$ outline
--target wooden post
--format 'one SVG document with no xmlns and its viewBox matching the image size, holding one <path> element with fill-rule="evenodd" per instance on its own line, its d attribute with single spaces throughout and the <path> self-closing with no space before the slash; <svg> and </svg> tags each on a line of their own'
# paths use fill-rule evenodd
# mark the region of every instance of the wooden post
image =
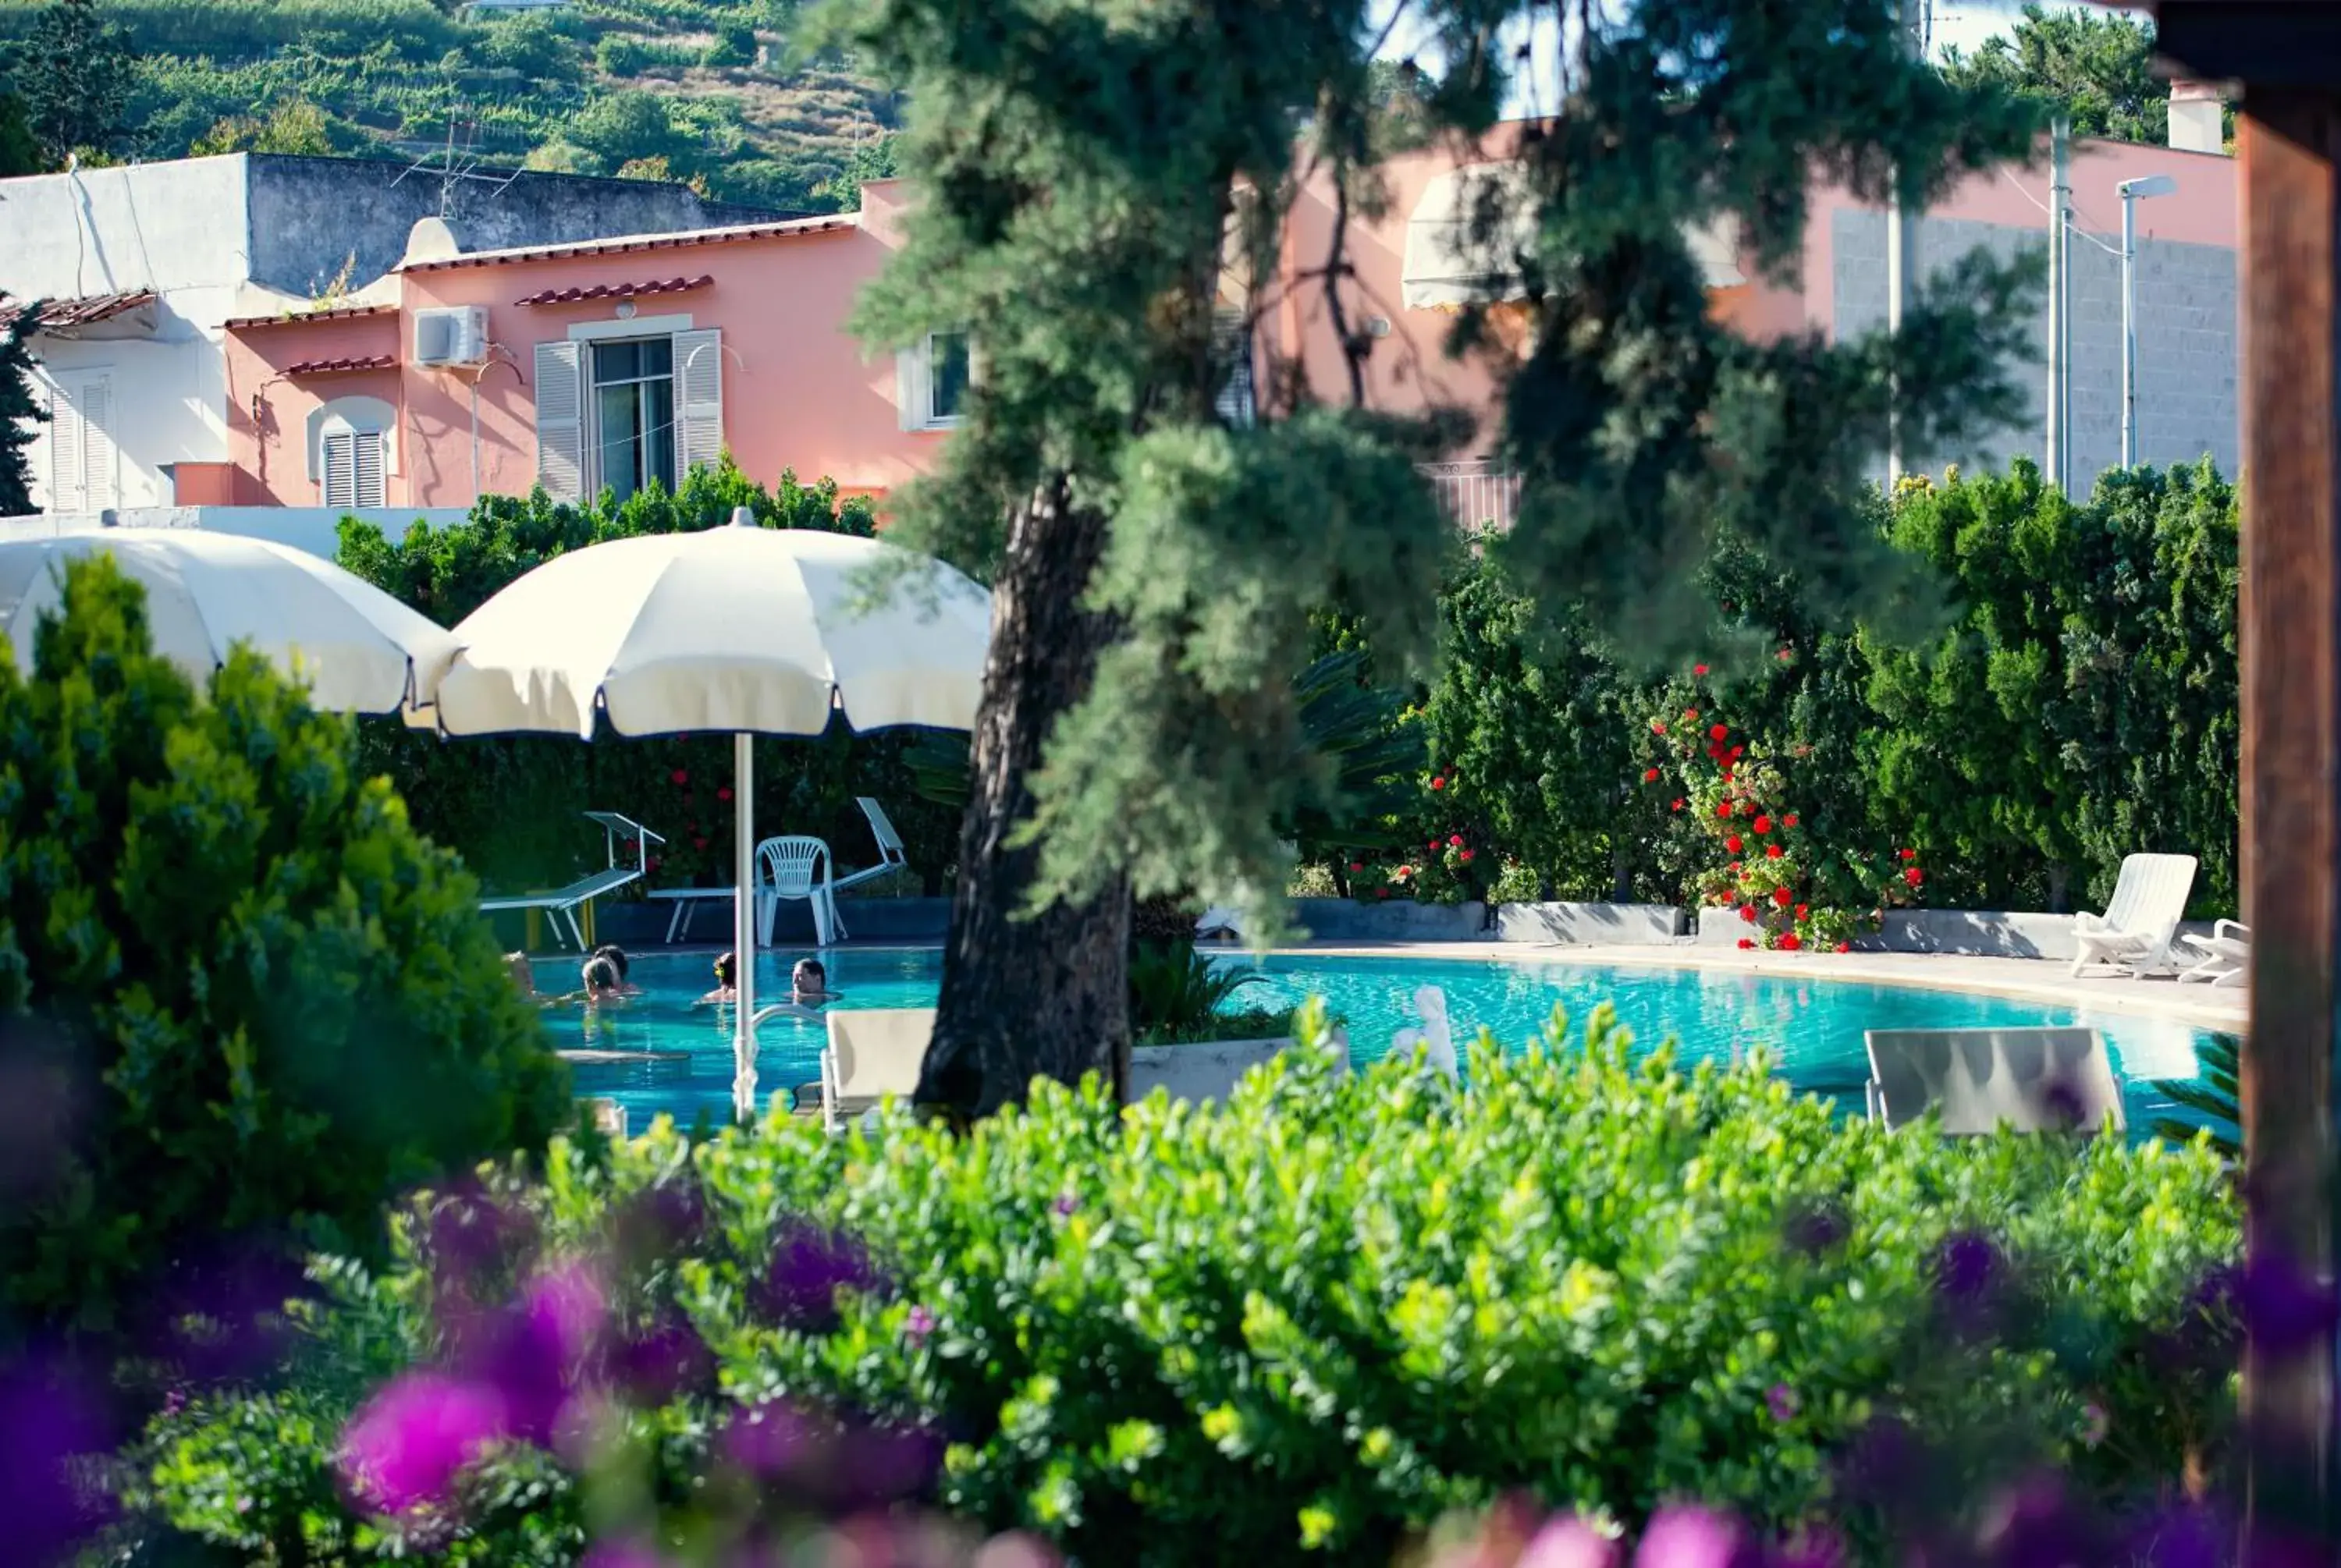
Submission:
<svg viewBox="0 0 2341 1568">
<path fill-rule="evenodd" d="M 2242 1052 L 2241 1106 L 2247 1168 L 2248 1248 L 2256 1265 L 2274 1258 L 2329 1282 L 2335 1263 L 2336 973 L 2341 973 L 2341 463 L 2335 453 L 2341 332 L 2336 289 L 2341 235 L 2341 44 L 2327 5 L 2312 0 L 2162 0 L 2157 6 L 2157 49 L 2167 65 L 2195 79 L 2240 83 L 2243 454 L 2241 804 L 2242 905 L 2254 931 L 2249 1032 Z M 2302 1346 L 2253 1345 L 2244 1373 L 2250 1474 L 2244 1562 L 2335 1562 L 2336 1552 L 2334 1343 L 2326 1336 Z"/>
<path fill-rule="evenodd" d="M 2254 934 L 2250 1032 L 2243 1056 L 2242 1111 L 2249 1175 L 2249 1246 L 2254 1258 L 2282 1256 L 2324 1280 L 2332 1277 L 2336 955 L 2341 953 L 2341 898 L 2336 898 L 2336 789 L 2341 789 L 2341 513 L 2336 491 L 2335 99 L 2328 94 L 2256 87 L 2246 95 L 2239 139 L 2242 171 L 2244 486 L 2242 643 L 2243 888 Z M 2253 1533 L 2318 1541 L 2318 1560 L 2331 1562 L 2335 1345 L 2323 1337 L 2297 1350 L 2252 1350 L 2246 1370 Z"/>
</svg>

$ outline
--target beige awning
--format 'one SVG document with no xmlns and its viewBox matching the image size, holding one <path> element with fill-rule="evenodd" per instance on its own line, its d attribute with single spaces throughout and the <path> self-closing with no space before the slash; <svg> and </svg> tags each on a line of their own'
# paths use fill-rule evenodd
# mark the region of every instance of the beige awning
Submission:
<svg viewBox="0 0 2341 1568">
<path fill-rule="evenodd" d="M 1470 164 L 1436 177 L 1409 215 L 1401 296 L 1409 309 L 1448 309 L 1521 298 L 1526 293 L 1517 260 L 1535 243 L 1534 201 L 1524 171 L 1515 163 Z M 1746 283 L 1726 219 L 1685 236 L 1710 289 L 1732 287 Z M 1475 243 L 1471 226 L 1476 213 L 1492 201 L 1500 208 L 1491 231 Z"/>
</svg>

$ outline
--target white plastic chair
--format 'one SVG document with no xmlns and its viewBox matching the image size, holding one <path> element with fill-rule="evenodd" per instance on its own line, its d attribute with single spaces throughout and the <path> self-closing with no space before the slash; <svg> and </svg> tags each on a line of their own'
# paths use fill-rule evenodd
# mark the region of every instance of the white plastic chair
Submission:
<svg viewBox="0 0 2341 1568">
<path fill-rule="evenodd" d="M 811 903 L 818 946 L 831 946 L 837 922 L 833 898 L 833 859 L 823 839 L 802 836 L 782 836 L 764 840 L 757 847 L 759 945 L 770 947 L 779 903 L 784 900 L 803 900 Z"/>
<path fill-rule="evenodd" d="M 2195 856 L 2134 853 L 2124 859 L 2116 888 L 2102 918 L 2084 912 L 2076 917 L 2074 934 L 2077 951 L 2071 972 L 2077 978 L 2097 968 L 2136 978 L 2167 969 L 2171 948 L 2198 867 Z"/>
<path fill-rule="evenodd" d="M 2177 977 L 2181 983 L 2199 982 L 2221 988 L 2240 988 L 2247 983 L 2250 958 L 2250 929 L 2242 923 L 2224 918 L 2216 922 L 2212 935 L 2182 937 L 2179 940 L 2193 947 L 2197 959 Z"/>
<path fill-rule="evenodd" d="M 873 798 L 859 797 L 855 800 L 871 825 L 881 858 L 878 864 L 833 878 L 831 887 L 832 893 L 906 868 L 907 856 L 903 842 L 882 807 Z M 849 934 L 832 898 L 829 918 L 833 935 L 841 940 Z"/>
</svg>

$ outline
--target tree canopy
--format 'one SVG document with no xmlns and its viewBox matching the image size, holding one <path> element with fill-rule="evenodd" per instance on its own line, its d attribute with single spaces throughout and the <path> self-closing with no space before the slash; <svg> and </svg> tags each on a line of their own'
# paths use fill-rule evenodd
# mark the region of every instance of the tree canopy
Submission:
<svg viewBox="0 0 2341 1568">
<path fill-rule="evenodd" d="M 2170 84 L 2153 73 L 2154 33 L 2151 24 L 2082 5 L 2050 13 L 2037 4 L 2027 4 L 2008 34 L 1993 36 L 1970 55 L 1953 51 L 1943 65 L 1946 77 L 1962 87 L 1989 86 L 2014 93 L 2068 115 L 2073 134 L 2153 144 L 2167 142 Z"/>
</svg>

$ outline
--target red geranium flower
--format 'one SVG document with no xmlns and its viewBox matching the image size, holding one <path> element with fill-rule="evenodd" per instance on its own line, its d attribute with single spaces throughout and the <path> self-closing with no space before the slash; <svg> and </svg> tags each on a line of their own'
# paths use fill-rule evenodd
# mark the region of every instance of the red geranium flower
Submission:
<svg viewBox="0 0 2341 1568">
<path fill-rule="evenodd" d="M 1696 708 L 1685 710 L 1683 717 L 1686 721 L 1696 722 L 1699 716 L 1699 712 Z"/>
<path fill-rule="evenodd" d="M 1719 742 L 1725 739 L 1728 732 L 1728 727 L 1723 724 L 1718 723 L 1710 728 L 1709 732 L 1710 739 Z"/>
<path fill-rule="evenodd" d="M 703 851 L 709 847 L 709 839 L 704 836 L 694 838 L 694 846 L 699 850 Z"/>
<path fill-rule="evenodd" d="M 1784 646 L 1778 651 L 1777 658 L 1783 662 L 1788 661 L 1793 657 L 1792 649 Z"/>
<path fill-rule="evenodd" d="M 1677 798 L 1671 803 L 1671 810 L 1679 813 L 1684 809 L 1685 801 L 1680 798 Z"/>
<path fill-rule="evenodd" d="M 1782 858 L 1785 852 L 1781 845 L 1776 842 L 1766 846 L 1767 858 L 1776 859 Z"/>
<path fill-rule="evenodd" d="M 1722 769 L 1720 777 L 1728 782 L 1733 778 L 1734 769 L 1727 763 Z"/>
<path fill-rule="evenodd" d="M 1838 943 L 1835 950 L 1841 955 L 1849 952 L 1850 947 L 1849 942 L 1841 940 Z"/>
<path fill-rule="evenodd" d="M 1914 849 L 1904 849 L 1898 851 L 1899 858 L 1906 862 L 1915 861 L 1918 858 L 1918 851 Z"/>
<path fill-rule="evenodd" d="M 1460 849 L 1464 846 L 1464 839 L 1459 834 L 1450 836 L 1447 841 L 1449 848 Z"/>
<path fill-rule="evenodd" d="M 1467 848 L 1460 850 L 1459 857 L 1459 860 L 1465 863 L 1470 862 L 1474 858 L 1474 851 Z"/>
<path fill-rule="evenodd" d="M 733 798 L 733 792 L 730 787 L 721 787 L 717 792 L 717 799 L 722 802 L 730 802 Z"/>
<path fill-rule="evenodd" d="M 1758 911 L 1752 904 L 1739 907 L 1738 914 L 1743 922 L 1753 923 L 1758 919 Z"/>
<path fill-rule="evenodd" d="M 1768 834 L 1771 831 L 1772 822 L 1768 815 L 1759 814 L 1755 819 L 1753 824 L 1754 829 L 1759 836 Z"/>
<path fill-rule="evenodd" d="M 1447 781 L 1443 776 L 1436 776 L 1430 782 L 1430 789 L 1435 791 L 1443 790 Z"/>
<path fill-rule="evenodd" d="M 1376 898 L 1386 898 L 1390 896 L 1390 889 L 1385 886 L 1376 890 Z"/>
<path fill-rule="evenodd" d="M 1434 852 L 1441 847 L 1439 839 L 1433 839 L 1427 842 L 1426 849 Z"/>
<path fill-rule="evenodd" d="M 1743 938 L 1738 940 L 1737 946 L 1740 950 L 1751 950 L 1757 946 L 1753 939 Z"/>
<path fill-rule="evenodd" d="M 1651 728 L 1653 733 L 1659 736 L 1665 736 L 1668 732 L 1668 729 L 1664 719 L 1652 719 Z"/>
<path fill-rule="evenodd" d="M 1778 945 L 1781 949 L 1792 951 L 1799 950 L 1802 945 L 1800 938 L 1794 931 L 1782 934 L 1778 938 Z"/>
<path fill-rule="evenodd" d="M 1774 889 L 1772 896 L 1775 904 L 1783 908 L 1788 908 L 1795 902 L 1795 897 L 1792 889 L 1784 886 Z"/>
<path fill-rule="evenodd" d="M 1924 882 L 1924 871 L 1914 865 L 1904 872 L 1904 878 L 1907 884 L 1913 888 L 1918 888 Z"/>
<path fill-rule="evenodd" d="M 1737 855 L 1740 853 L 1743 848 L 1743 839 L 1735 833 L 1725 839 L 1725 847 L 1728 852 Z"/>
<path fill-rule="evenodd" d="M 1367 867 L 1361 862 L 1353 862 L 1348 864 L 1348 871 L 1352 874 L 1363 873 Z"/>
<path fill-rule="evenodd" d="M 1730 749 L 1729 756 L 1735 761 L 1744 757 L 1745 749 L 1744 745 L 1734 745 Z"/>
<path fill-rule="evenodd" d="M 1660 776 L 1660 769 L 1655 766 L 1646 769 L 1643 777 L 1646 783 L 1657 781 Z"/>
<path fill-rule="evenodd" d="M 1693 672 L 1695 676 L 1703 677 L 1708 674 L 1709 667 L 1704 663 L 1694 664 Z"/>
<path fill-rule="evenodd" d="M 1790 813 L 1783 818 L 1783 827 L 1793 829 L 1798 826 L 1799 819 L 1796 813 Z"/>
<path fill-rule="evenodd" d="M 1718 818 L 1728 819 L 1732 814 L 1732 803 L 1727 799 L 1718 804 L 1717 814 Z"/>
<path fill-rule="evenodd" d="M 1804 920 L 1808 915 L 1808 906 L 1799 904 L 1795 907 L 1793 913 L 1795 918 L 1800 921 Z"/>
<path fill-rule="evenodd" d="M 679 769 L 673 770 L 671 776 L 672 782 L 678 787 L 687 786 L 689 779 L 688 772 L 684 769 Z"/>
<path fill-rule="evenodd" d="M 645 861 L 645 871 L 650 874 L 656 874 L 662 866 L 662 857 L 652 856 Z"/>
</svg>

